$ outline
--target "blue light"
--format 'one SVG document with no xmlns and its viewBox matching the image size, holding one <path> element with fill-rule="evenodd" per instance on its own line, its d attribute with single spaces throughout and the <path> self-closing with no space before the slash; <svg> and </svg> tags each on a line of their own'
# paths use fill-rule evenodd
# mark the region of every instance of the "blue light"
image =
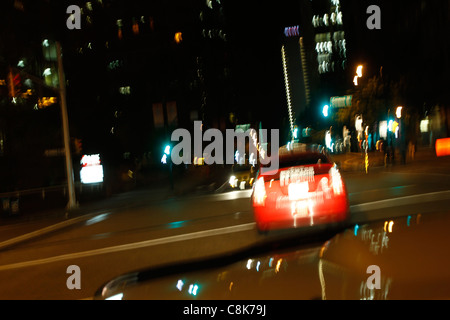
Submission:
<svg viewBox="0 0 450 320">
<path fill-rule="evenodd" d="M 354 235 L 357 236 L 358 228 L 359 230 L 359 226 L 357 223 L 354 228 Z"/>
<path fill-rule="evenodd" d="M 410 224 L 411 216 L 410 214 L 407 218 L 407 225 L 409 228 Z"/>
<path fill-rule="evenodd" d="M 173 229 L 183 227 L 186 223 L 186 221 L 178 221 L 174 222 L 168 223 L 168 228 Z"/>
<path fill-rule="evenodd" d="M 326 104 L 323 108 L 322 112 L 324 116 L 324 117 L 328 117 L 329 113 L 329 106 L 327 105 Z"/>
<path fill-rule="evenodd" d="M 181 279 L 179 280 L 178 281 L 176 287 L 179 291 L 181 291 L 183 287 L 184 283 Z"/>
<path fill-rule="evenodd" d="M 170 145 L 167 145 L 164 150 L 164 152 L 166 155 L 170 155 Z"/>
<path fill-rule="evenodd" d="M 191 284 L 189 287 L 188 293 L 195 296 L 197 295 L 199 287 L 197 284 Z"/>
<path fill-rule="evenodd" d="M 391 132 L 392 132 L 393 128 L 393 120 L 389 120 L 388 125 L 388 131 Z"/>
</svg>

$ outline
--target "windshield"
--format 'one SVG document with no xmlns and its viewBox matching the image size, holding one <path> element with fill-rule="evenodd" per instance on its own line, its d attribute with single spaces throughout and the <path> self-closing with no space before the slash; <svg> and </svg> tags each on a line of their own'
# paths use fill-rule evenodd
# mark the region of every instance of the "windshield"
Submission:
<svg viewBox="0 0 450 320">
<path fill-rule="evenodd" d="M 113 291 L 104 285 L 137 272 L 136 285 L 145 279 L 171 283 L 171 290 L 160 287 L 161 299 L 245 299 L 244 287 L 248 289 L 248 299 L 277 299 L 276 291 L 284 300 L 327 298 L 357 287 L 347 298 L 413 298 L 408 286 L 420 286 L 434 298 L 447 297 L 444 267 L 450 267 L 444 234 L 450 194 L 450 141 L 449 52 L 444 30 L 449 30 L 449 1 L 378 1 L 373 5 L 357 0 L 271 1 L 203 0 L 144 1 L 138 0 L 13 0 L 0 3 L 0 299 L 83 299 L 104 298 Z M 430 266 L 443 266 L 435 276 L 417 279 Z M 365 280 L 380 270 L 376 290 Z M 191 279 L 196 270 L 203 270 L 203 286 Z M 414 245 L 416 256 L 409 254 L 401 239 Z M 123 300 L 128 298 L 126 282 L 119 281 Z M 409 270 L 401 276 L 389 260 Z M 189 276 L 169 279 L 183 271 L 189 265 Z M 132 297 L 147 299 L 147 289 Z M 423 225 L 430 217 L 438 223 Z M 360 278 L 347 277 L 349 269 Z M 263 290 L 271 282 L 276 290 Z M 218 286 L 227 292 L 218 295 Z"/>
<path fill-rule="evenodd" d="M 328 157 L 322 154 L 303 154 L 305 155 L 300 155 L 286 156 L 280 157 L 280 168 L 284 168 L 296 166 L 307 165 L 324 164 L 330 163 Z"/>
</svg>

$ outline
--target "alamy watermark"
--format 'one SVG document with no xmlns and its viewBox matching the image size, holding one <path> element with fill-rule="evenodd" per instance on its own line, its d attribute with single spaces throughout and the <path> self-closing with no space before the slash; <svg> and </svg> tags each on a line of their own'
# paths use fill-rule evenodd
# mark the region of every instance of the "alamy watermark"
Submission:
<svg viewBox="0 0 450 320">
<path fill-rule="evenodd" d="M 66 283 L 66 287 L 70 290 L 77 289 L 81 289 L 81 270 L 79 266 L 77 265 L 71 265 L 67 267 L 66 272 L 68 274 L 72 274 L 67 278 Z"/>
<path fill-rule="evenodd" d="M 367 20 L 366 23 L 367 28 L 370 30 L 379 29 L 377 30 L 381 29 L 381 10 L 379 6 L 375 5 L 371 5 L 367 8 L 366 12 L 367 14 L 371 14 Z"/>
<path fill-rule="evenodd" d="M 377 265 L 371 265 L 367 267 L 366 273 L 371 275 L 367 278 L 366 282 L 367 288 L 371 290 L 376 289 L 381 289 L 381 271 L 379 266 Z"/>
<path fill-rule="evenodd" d="M 67 7 L 66 12 L 66 13 L 70 15 L 67 19 L 66 21 L 66 25 L 69 30 L 77 29 L 81 29 L 81 10 L 79 6 L 75 5 L 71 5 Z"/>
<path fill-rule="evenodd" d="M 258 134 L 255 129 L 249 129 L 245 132 L 241 129 L 226 129 L 225 138 L 219 129 L 212 128 L 202 132 L 202 121 L 194 121 L 193 138 L 187 129 L 179 128 L 173 131 L 171 138 L 172 142 L 178 142 L 173 148 L 171 154 L 172 163 L 177 165 L 184 164 L 191 164 L 192 158 L 203 158 L 206 165 L 217 164 L 232 164 L 246 162 L 246 157 L 259 158 L 259 161 L 262 165 L 262 171 L 278 170 L 279 166 L 279 159 L 278 155 L 279 145 L 279 129 L 271 129 L 270 134 L 270 156 L 267 150 L 267 143 L 259 143 L 262 141 L 268 141 L 267 129 L 260 129 Z M 246 139 L 248 139 L 248 154 L 246 154 Z M 210 143 L 203 148 L 203 142 L 210 142 Z M 235 145 L 237 150 L 235 151 Z"/>
<path fill-rule="evenodd" d="M 77 29 L 77 30 L 81 29 L 81 10 L 79 6 L 75 5 L 71 5 L 67 7 L 66 12 L 69 16 L 66 21 L 66 25 L 69 30 Z M 381 29 L 381 10 L 379 6 L 375 5 L 371 5 L 367 7 L 366 13 L 370 15 L 366 22 L 367 28 L 371 30 L 377 29 Z"/>
</svg>

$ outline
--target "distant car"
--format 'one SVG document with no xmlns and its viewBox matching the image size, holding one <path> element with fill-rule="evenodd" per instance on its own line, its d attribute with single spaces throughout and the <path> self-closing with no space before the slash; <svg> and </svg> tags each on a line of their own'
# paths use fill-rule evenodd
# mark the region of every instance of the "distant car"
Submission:
<svg viewBox="0 0 450 320">
<path fill-rule="evenodd" d="M 336 165 L 324 154 L 303 144 L 295 144 L 288 147 L 280 147 L 279 158 L 279 170 L 259 173 L 253 186 L 252 201 L 254 216 L 259 231 L 267 231 L 271 229 L 290 228 L 328 224 L 329 223 L 345 224 L 349 216 L 349 204 L 346 186 Z"/>
<path fill-rule="evenodd" d="M 245 189 L 253 187 L 254 180 L 256 175 L 256 168 L 249 164 L 233 164 L 231 175 L 229 181 L 229 185 L 233 188 Z"/>
</svg>

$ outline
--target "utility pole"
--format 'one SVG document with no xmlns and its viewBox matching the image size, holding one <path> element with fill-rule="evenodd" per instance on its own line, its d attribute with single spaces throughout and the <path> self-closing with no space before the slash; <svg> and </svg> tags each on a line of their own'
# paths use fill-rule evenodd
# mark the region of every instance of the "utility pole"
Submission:
<svg viewBox="0 0 450 320">
<path fill-rule="evenodd" d="M 59 87 L 60 103 L 62 120 L 63 134 L 63 139 L 65 152 L 66 170 L 67 182 L 68 186 L 69 200 L 67 205 L 67 209 L 73 209 L 77 207 L 74 184 L 73 166 L 70 148 L 70 137 L 68 115 L 67 111 L 66 96 L 66 88 L 64 72 L 62 59 L 61 46 L 57 40 L 56 44 L 57 54 L 58 67 Z"/>
<path fill-rule="evenodd" d="M 55 45 L 56 47 L 56 58 L 58 65 L 59 88 L 48 85 L 43 80 L 38 77 L 20 70 L 18 72 L 35 82 L 59 95 L 59 100 L 61 109 L 61 113 L 63 134 L 63 141 L 65 153 L 66 169 L 67 182 L 68 186 L 69 200 L 67 205 L 67 209 L 73 209 L 77 207 L 77 203 L 75 193 L 72 159 L 70 148 L 70 135 L 66 99 L 66 89 L 64 72 L 60 42 L 56 41 Z M 11 76 L 8 82 L 12 82 Z M 11 68 L 11 70 L 15 70 L 15 68 Z"/>
</svg>

